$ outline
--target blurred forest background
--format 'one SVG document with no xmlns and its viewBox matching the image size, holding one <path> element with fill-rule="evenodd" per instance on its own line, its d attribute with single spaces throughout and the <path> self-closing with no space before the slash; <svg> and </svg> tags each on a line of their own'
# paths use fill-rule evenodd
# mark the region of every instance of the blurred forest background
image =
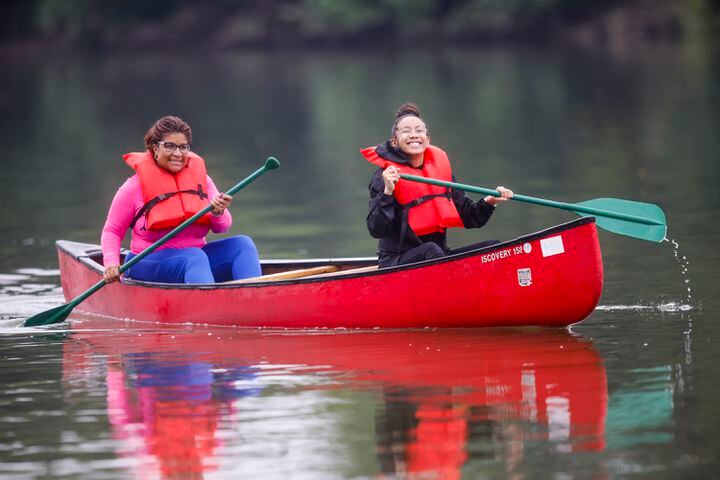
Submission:
<svg viewBox="0 0 720 480">
<path fill-rule="evenodd" d="M 0 48 L 6 51 L 50 46 L 98 50 L 192 48 L 232 49 L 252 47 L 315 46 L 329 47 L 390 46 L 503 42 L 568 42 L 593 45 L 669 39 L 680 40 L 693 35 L 703 35 L 720 30 L 720 0 L 361 0 L 140 0 L 5 0 L 0 21 Z"/>
<path fill-rule="evenodd" d="M 481 185 L 513 185 L 515 191 L 570 202 L 595 196 L 625 197 L 673 206 L 669 217 L 677 231 L 695 231 L 720 222 L 717 191 L 720 111 L 720 0 L 4 0 L 0 24 L 0 138 L 7 158 L 0 180 L 0 257 L 15 267 L 56 266 L 55 250 L 46 246 L 59 237 L 95 243 L 114 192 L 129 173 L 120 155 L 142 147 L 142 136 L 152 120 L 173 112 L 193 124 L 195 149 L 212 161 L 213 179 L 226 186 L 271 154 L 283 161 L 283 175 L 267 176 L 261 187 L 242 194 L 243 212 L 232 233 L 250 233 L 268 258 L 374 255 L 377 242 L 366 233 L 367 183 L 373 167 L 358 155 L 359 148 L 385 141 L 396 106 L 414 100 L 432 123 L 433 139 L 450 153 L 460 182 Z M 512 208 L 497 216 L 482 234 L 502 239 L 567 220 L 551 209 Z M 478 241 L 476 231 L 454 233 L 454 247 Z M 602 248 L 611 260 L 614 247 L 626 249 L 621 240 L 606 238 Z"/>
</svg>

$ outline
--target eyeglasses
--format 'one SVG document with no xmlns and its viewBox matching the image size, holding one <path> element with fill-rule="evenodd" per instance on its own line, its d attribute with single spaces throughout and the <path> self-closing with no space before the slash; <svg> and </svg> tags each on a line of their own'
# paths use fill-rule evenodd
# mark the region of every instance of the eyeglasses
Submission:
<svg viewBox="0 0 720 480">
<path fill-rule="evenodd" d="M 191 149 L 191 144 L 184 144 L 178 145 L 172 142 L 160 141 L 156 143 L 162 146 L 168 153 L 173 154 L 178 148 L 182 154 L 187 154 Z"/>
</svg>

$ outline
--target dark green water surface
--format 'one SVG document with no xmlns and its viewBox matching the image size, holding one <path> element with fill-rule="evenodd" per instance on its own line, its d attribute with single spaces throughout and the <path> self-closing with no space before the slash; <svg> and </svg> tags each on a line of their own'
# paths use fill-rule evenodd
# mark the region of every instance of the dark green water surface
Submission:
<svg viewBox="0 0 720 480">
<path fill-rule="evenodd" d="M 0 193 L 0 474 L 4 478 L 557 478 L 713 478 L 720 469 L 718 276 L 720 228 L 720 55 L 711 42 L 611 50 L 508 48 L 350 52 L 262 52 L 201 56 L 161 54 L 0 60 L 0 139 L 2 146 Z M 54 243 L 58 238 L 97 243 L 111 197 L 130 172 L 120 155 L 140 148 L 147 126 L 164 114 L 179 114 L 193 125 L 193 148 L 206 158 L 214 183 L 227 189 L 274 155 L 283 165 L 238 194 L 232 207 L 235 220 L 231 234 L 250 234 L 264 258 L 374 256 L 376 244 L 366 232 L 367 182 L 374 168 L 360 157 L 357 149 L 386 140 L 395 108 L 406 100 L 419 103 L 434 141 L 449 153 L 459 182 L 487 187 L 504 185 L 527 195 L 573 203 L 597 197 L 616 197 L 660 204 L 667 214 L 670 241 L 654 244 L 600 231 L 606 282 L 599 307 L 587 320 L 567 330 L 273 331 L 192 326 L 170 327 L 74 316 L 69 323 L 45 329 L 22 329 L 22 319 L 63 302 Z M 490 238 L 506 239 L 568 221 L 569 212 L 513 202 L 501 206 L 484 230 L 451 232 L 454 247 Z"/>
</svg>

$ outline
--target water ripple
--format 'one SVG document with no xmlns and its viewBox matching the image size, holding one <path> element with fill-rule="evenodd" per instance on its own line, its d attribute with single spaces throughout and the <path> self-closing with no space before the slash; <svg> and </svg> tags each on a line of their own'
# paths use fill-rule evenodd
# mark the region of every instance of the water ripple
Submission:
<svg viewBox="0 0 720 480">
<path fill-rule="evenodd" d="M 61 286 L 57 282 L 52 284 L 51 277 L 59 277 L 59 269 L 22 268 L 10 273 L 0 273 L 0 333 L 9 333 L 3 331 L 6 329 L 15 330 L 23 324 L 24 320 L 40 312 L 58 306 L 64 302 Z"/>
<path fill-rule="evenodd" d="M 604 311 L 608 312 L 621 311 L 649 311 L 672 312 L 684 312 L 692 310 L 696 308 L 695 306 L 678 302 L 668 302 L 666 303 L 654 304 L 616 305 L 599 305 L 596 307 L 596 311 Z"/>
</svg>

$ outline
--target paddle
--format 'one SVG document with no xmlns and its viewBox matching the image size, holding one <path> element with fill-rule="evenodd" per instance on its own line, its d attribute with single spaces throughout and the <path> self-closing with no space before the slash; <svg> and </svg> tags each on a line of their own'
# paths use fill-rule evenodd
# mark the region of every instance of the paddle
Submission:
<svg viewBox="0 0 720 480">
<path fill-rule="evenodd" d="M 613 198 L 598 198 L 574 204 L 542 199 L 518 194 L 514 194 L 512 200 L 519 201 L 572 211 L 581 216 L 595 216 L 597 226 L 614 233 L 654 242 L 660 242 L 665 239 L 667 230 L 665 214 L 657 205 Z M 494 190 L 457 183 L 438 180 L 412 175 L 400 174 L 402 179 L 492 196 L 499 197 L 500 193 Z"/>
<path fill-rule="evenodd" d="M 40 313 L 26 320 L 23 325 L 27 327 L 54 324 L 64 321 L 74 308 L 91 295 L 107 284 L 103 279 L 96 283 L 96 284 L 68 303 Z M 208 212 L 212 209 L 212 205 L 209 205 L 186 220 L 163 237 L 127 262 L 122 265 L 119 269 L 120 274 L 125 272 L 135 264 L 144 258 Z M 226 193 L 231 196 L 252 182 L 261 175 L 270 170 L 277 169 L 281 164 L 273 157 L 269 157 L 263 166 L 254 172 L 249 176 L 228 190 Z"/>
</svg>

